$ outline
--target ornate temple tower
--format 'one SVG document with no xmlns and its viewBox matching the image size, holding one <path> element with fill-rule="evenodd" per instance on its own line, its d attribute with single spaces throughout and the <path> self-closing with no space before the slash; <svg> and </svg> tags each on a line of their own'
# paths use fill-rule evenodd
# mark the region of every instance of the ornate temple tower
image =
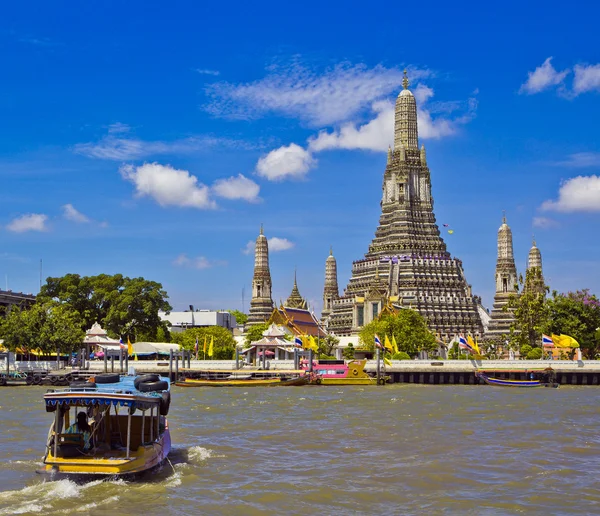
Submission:
<svg viewBox="0 0 600 516">
<path fill-rule="evenodd" d="M 302 297 L 299 292 L 297 284 L 296 270 L 294 276 L 294 283 L 292 291 L 286 302 L 284 306 L 288 308 L 297 308 L 307 310 L 307 302 Z"/>
<path fill-rule="evenodd" d="M 250 304 L 249 316 L 247 324 L 249 326 L 262 323 L 268 320 L 272 313 L 273 309 L 271 276 L 269 267 L 268 242 L 263 233 L 263 228 L 261 224 L 260 233 L 256 241 L 255 250 L 255 260 L 254 273 L 252 285 L 252 298 Z"/>
<path fill-rule="evenodd" d="M 545 284 L 543 275 L 542 262 L 542 258 L 540 250 L 537 248 L 535 239 L 533 239 L 532 246 L 529 252 L 528 258 L 527 269 L 528 270 L 535 268 L 539 270 L 539 277 L 536 277 L 532 286 L 534 291 L 545 294 Z"/>
<path fill-rule="evenodd" d="M 326 260 L 325 269 L 325 281 L 323 297 L 323 306 L 321 318 L 322 321 L 326 321 L 331 313 L 333 306 L 333 302 L 339 299 L 339 292 L 337 276 L 337 262 L 332 252 L 332 248 L 330 248 L 330 253 Z"/>
<path fill-rule="evenodd" d="M 504 215 L 502 224 L 498 231 L 498 253 L 496 269 L 496 293 L 494 297 L 494 303 L 487 331 L 485 335 L 489 339 L 504 340 L 510 332 L 510 326 L 514 320 L 513 314 L 509 311 L 504 311 L 503 308 L 507 303 L 510 295 L 515 293 L 514 289 L 517 282 L 517 273 L 514 260 L 513 247 L 512 232 L 506 221 L 506 217 Z"/>
<path fill-rule="evenodd" d="M 403 88 L 396 100 L 395 113 L 394 148 L 389 150 L 387 164 L 383 178 L 381 206 L 382 212 L 375 235 L 364 258 L 353 262 L 352 276 L 343 295 L 332 303 L 332 311 L 327 320 L 328 329 L 338 335 L 351 335 L 378 316 L 384 306 L 390 303 L 398 308 L 413 308 L 426 318 L 430 328 L 445 338 L 464 331 L 479 336 L 483 330 L 476 304 L 464 274 L 461 261 L 452 257 L 446 248 L 435 219 L 431 189 L 431 178 L 424 146 L 419 149 L 418 142 L 417 111 L 415 98 L 408 88 L 409 84 L 405 72 Z"/>
</svg>

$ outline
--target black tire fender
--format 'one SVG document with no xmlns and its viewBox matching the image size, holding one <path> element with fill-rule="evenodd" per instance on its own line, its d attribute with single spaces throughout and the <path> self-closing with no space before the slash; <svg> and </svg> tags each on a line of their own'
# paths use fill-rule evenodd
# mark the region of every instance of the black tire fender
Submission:
<svg viewBox="0 0 600 516">
<path fill-rule="evenodd" d="M 162 397 L 160 403 L 160 415 L 164 416 L 168 415 L 171 399 L 171 396 L 169 391 L 162 393 Z"/>
<path fill-rule="evenodd" d="M 103 373 L 105 374 L 100 374 L 95 376 L 95 382 L 98 384 L 105 384 L 118 383 L 120 380 L 120 375 L 116 373 Z"/>
<path fill-rule="evenodd" d="M 168 391 L 169 386 L 168 382 L 160 380 L 159 381 L 149 382 L 143 382 L 139 384 L 138 389 L 139 391 L 143 392 L 164 391 Z"/>
<path fill-rule="evenodd" d="M 155 382 L 160 380 L 160 376 L 157 374 L 145 374 L 147 375 L 143 375 L 137 376 L 134 380 L 134 386 L 137 390 L 138 389 L 140 383 L 149 382 Z"/>
</svg>

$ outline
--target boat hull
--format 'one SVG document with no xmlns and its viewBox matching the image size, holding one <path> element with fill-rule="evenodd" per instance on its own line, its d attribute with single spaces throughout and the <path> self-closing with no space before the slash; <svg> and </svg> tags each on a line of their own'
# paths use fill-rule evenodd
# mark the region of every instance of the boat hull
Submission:
<svg viewBox="0 0 600 516">
<path fill-rule="evenodd" d="M 367 377 L 369 378 L 320 378 L 320 385 L 376 385 L 377 381 L 376 378 Z"/>
<path fill-rule="evenodd" d="M 159 438 L 153 443 L 141 446 L 135 451 L 131 452 L 129 459 L 122 455 L 123 451 L 116 452 L 110 451 L 101 455 L 70 458 L 54 458 L 51 451 L 44 459 L 44 466 L 38 473 L 77 475 L 115 476 L 128 475 L 133 475 L 147 471 L 159 466 L 167 457 L 171 448 L 170 430 L 166 428 Z"/>
<path fill-rule="evenodd" d="M 281 379 L 277 378 L 272 379 L 238 380 L 199 380 L 187 379 L 184 381 L 176 382 L 175 385 L 179 387 L 249 387 L 272 386 L 277 385 L 282 383 Z"/>
</svg>

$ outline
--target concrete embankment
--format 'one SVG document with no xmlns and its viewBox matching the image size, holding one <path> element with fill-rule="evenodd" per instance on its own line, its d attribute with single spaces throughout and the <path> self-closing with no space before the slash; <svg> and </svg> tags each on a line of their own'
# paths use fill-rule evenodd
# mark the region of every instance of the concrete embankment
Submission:
<svg viewBox="0 0 600 516">
<path fill-rule="evenodd" d="M 478 383 L 474 373 L 477 369 L 491 371 L 495 377 L 510 379 L 527 379 L 529 372 L 551 367 L 555 371 L 557 382 L 570 385 L 587 385 L 596 386 L 600 384 L 600 361 L 518 361 L 496 360 L 471 361 L 467 360 L 401 360 L 392 362 L 392 366 L 385 366 L 385 374 L 391 377 L 391 381 L 397 383 L 445 384 L 463 384 L 472 385 Z M 129 368 L 133 367 L 136 373 L 156 373 L 169 374 L 169 361 L 129 361 Z M 194 371 L 205 370 L 230 370 L 235 368 L 235 361 L 218 361 L 190 360 L 189 369 Z M 279 360 L 271 360 L 269 369 L 286 370 L 293 369 L 293 361 Z M 377 366 L 375 360 L 367 361 L 365 370 L 374 376 Z M 103 364 L 91 362 L 90 371 L 103 372 Z M 180 376 L 184 375 L 188 365 L 186 361 L 185 367 L 179 362 L 178 371 Z M 243 366 L 243 370 L 257 370 L 252 366 Z M 174 380 L 176 371 L 174 365 L 171 373 Z"/>
</svg>

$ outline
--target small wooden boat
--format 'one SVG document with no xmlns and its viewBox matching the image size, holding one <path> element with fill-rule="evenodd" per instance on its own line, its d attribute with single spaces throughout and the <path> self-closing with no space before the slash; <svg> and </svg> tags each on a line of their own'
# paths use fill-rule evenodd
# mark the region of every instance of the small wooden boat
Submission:
<svg viewBox="0 0 600 516">
<path fill-rule="evenodd" d="M 72 383 L 69 388 L 49 390 L 44 396 L 46 411 L 54 413 L 54 420 L 50 428 L 41 473 L 55 473 L 73 475 L 129 475 L 146 471 L 161 464 L 170 452 L 171 442 L 169 427 L 166 416 L 170 405 L 170 381 L 158 375 L 145 375 L 137 377 L 114 374 L 95 375 L 94 381 Z M 88 420 L 89 430 L 81 431 L 79 424 L 80 413 Z"/>
<path fill-rule="evenodd" d="M 288 386 L 305 385 L 309 383 L 309 376 L 302 370 L 210 370 L 200 371 L 189 369 L 184 369 L 182 373 L 186 376 L 181 380 L 174 384 L 181 387 L 249 387 L 272 386 Z"/>
<path fill-rule="evenodd" d="M 254 387 L 276 385 L 281 383 L 281 378 L 254 379 L 251 378 L 247 379 L 228 379 L 220 380 L 198 379 L 185 378 L 185 380 L 176 382 L 175 385 L 179 387 Z"/>
<path fill-rule="evenodd" d="M 546 374 L 539 378 L 535 378 L 528 380 L 512 380 L 492 377 L 481 371 L 476 371 L 475 377 L 483 379 L 486 384 L 495 386 L 510 387 L 522 387 L 526 388 L 537 387 L 547 387 L 558 388 L 559 384 L 553 380 L 551 374 Z"/>
</svg>

